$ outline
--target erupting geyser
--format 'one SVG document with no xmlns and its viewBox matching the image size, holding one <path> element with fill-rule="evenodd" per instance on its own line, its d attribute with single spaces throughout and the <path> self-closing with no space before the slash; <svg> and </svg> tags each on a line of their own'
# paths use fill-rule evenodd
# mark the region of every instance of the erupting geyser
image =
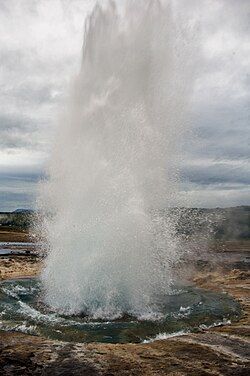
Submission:
<svg viewBox="0 0 250 376">
<path fill-rule="evenodd" d="M 178 204 L 178 169 L 185 130 L 187 101 L 190 94 L 191 77 L 187 55 L 187 41 L 183 27 L 169 5 L 163 6 L 156 0 L 139 2 L 120 11 L 112 1 L 104 9 L 97 5 L 86 22 L 81 70 L 75 82 L 70 102 L 60 123 L 48 170 L 48 180 L 42 184 L 39 204 L 45 212 L 42 225 L 47 241 L 47 255 L 45 268 L 42 277 L 45 303 L 66 315 L 83 312 L 95 318 L 114 318 L 126 313 L 142 317 L 158 317 L 160 314 L 155 297 L 170 292 L 174 276 L 174 266 L 184 249 L 175 231 L 176 216 L 161 217 L 155 209 Z"/>
</svg>

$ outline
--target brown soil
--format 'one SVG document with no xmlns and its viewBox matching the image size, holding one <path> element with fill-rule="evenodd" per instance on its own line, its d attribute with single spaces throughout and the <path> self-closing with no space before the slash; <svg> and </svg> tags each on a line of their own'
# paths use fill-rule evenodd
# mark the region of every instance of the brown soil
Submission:
<svg viewBox="0 0 250 376">
<path fill-rule="evenodd" d="M 23 231 L 16 229 L 15 229 L 8 227 L 2 227 L 4 226 L 0 227 L 0 242 L 27 242 L 31 241 L 30 238 L 29 234 L 27 231 Z"/>
<path fill-rule="evenodd" d="M 38 275 L 40 271 L 42 266 L 42 262 L 35 256 L 23 256 L 17 255 L 19 256 L 0 256 L 0 279 L 9 279 L 16 278 L 22 276 L 33 276 Z"/>
</svg>

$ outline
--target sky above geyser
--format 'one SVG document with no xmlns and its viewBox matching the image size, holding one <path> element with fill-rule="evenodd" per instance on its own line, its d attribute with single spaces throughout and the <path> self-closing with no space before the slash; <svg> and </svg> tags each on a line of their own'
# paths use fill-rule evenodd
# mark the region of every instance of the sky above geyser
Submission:
<svg viewBox="0 0 250 376">
<path fill-rule="evenodd" d="M 78 72 L 80 64 L 84 20 L 95 4 L 95 0 L 0 0 L 0 190 L 0 211 L 13 210 L 17 208 L 30 208 L 35 197 L 37 182 L 42 173 L 50 152 L 51 142 L 58 115 L 66 97 L 73 77 Z M 250 0 L 177 0 L 173 3 L 185 16 L 187 20 L 197 22 L 195 29 L 201 48 L 197 61 L 196 81 L 192 98 L 193 124 L 196 136 L 195 142 L 187 146 L 187 154 L 181 170 L 182 176 L 182 197 L 188 196 L 193 206 L 227 206 L 250 204 L 249 134 L 250 96 Z"/>
</svg>

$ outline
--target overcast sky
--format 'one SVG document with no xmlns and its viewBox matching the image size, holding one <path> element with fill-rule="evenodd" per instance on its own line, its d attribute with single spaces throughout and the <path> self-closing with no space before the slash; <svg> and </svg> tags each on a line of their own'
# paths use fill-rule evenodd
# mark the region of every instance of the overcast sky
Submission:
<svg viewBox="0 0 250 376">
<path fill-rule="evenodd" d="M 35 195 L 37 182 L 40 177 L 49 154 L 57 117 L 69 91 L 69 86 L 80 65 L 84 20 L 95 4 L 95 0 L 0 0 L 0 211 L 32 207 Z M 187 20 L 194 20 L 198 23 L 196 29 L 201 45 L 201 55 L 198 60 L 197 73 L 192 101 L 193 123 L 196 139 L 187 149 L 187 159 L 181 170 L 183 182 L 182 187 L 183 195 L 189 196 L 193 205 L 206 207 L 250 204 L 249 122 L 250 108 L 250 0 L 176 0 L 175 2 L 182 10 Z"/>
</svg>

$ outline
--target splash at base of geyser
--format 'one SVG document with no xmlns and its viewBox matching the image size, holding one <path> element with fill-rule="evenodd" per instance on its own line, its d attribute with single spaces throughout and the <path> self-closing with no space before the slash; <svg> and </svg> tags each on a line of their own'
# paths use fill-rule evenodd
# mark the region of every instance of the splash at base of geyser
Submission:
<svg viewBox="0 0 250 376">
<path fill-rule="evenodd" d="M 161 315 L 157 317 L 144 317 L 140 320 L 134 316 L 125 315 L 115 320 L 97 320 L 84 315 L 65 316 L 59 313 L 52 311 L 42 303 L 42 287 L 40 281 L 34 278 L 28 278 L 0 282 L 0 309 L 1 315 L 0 330 L 32 334 L 56 340 L 79 342 L 132 343 L 149 342 L 191 332 L 195 332 L 219 325 L 224 325 L 238 319 L 241 314 L 240 304 L 227 295 L 192 287 L 178 288 L 171 295 L 157 296 L 155 302 Z"/>
<path fill-rule="evenodd" d="M 152 1 L 129 3 L 124 10 L 117 9 L 115 2 L 109 2 L 104 9 L 98 4 L 86 22 L 81 70 L 75 82 L 70 102 L 60 123 L 48 169 L 48 180 L 42 184 L 39 200 L 39 211 L 45 213 L 39 230 L 45 234 L 47 242 L 45 268 L 42 275 L 45 304 L 66 315 L 85 313 L 91 318 L 112 319 L 128 314 L 138 318 L 155 318 L 160 314 L 154 297 L 170 294 L 175 283 L 175 266 L 188 248 L 176 232 L 177 214 L 165 217 L 153 209 L 176 205 L 179 199 L 179 183 L 178 166 L 183 157 L 182 148 L 187 132 L 187 107 L 193 81 L 190 69 L 189 42 L 185 27 L 168 2 Z"/>
</svg>

